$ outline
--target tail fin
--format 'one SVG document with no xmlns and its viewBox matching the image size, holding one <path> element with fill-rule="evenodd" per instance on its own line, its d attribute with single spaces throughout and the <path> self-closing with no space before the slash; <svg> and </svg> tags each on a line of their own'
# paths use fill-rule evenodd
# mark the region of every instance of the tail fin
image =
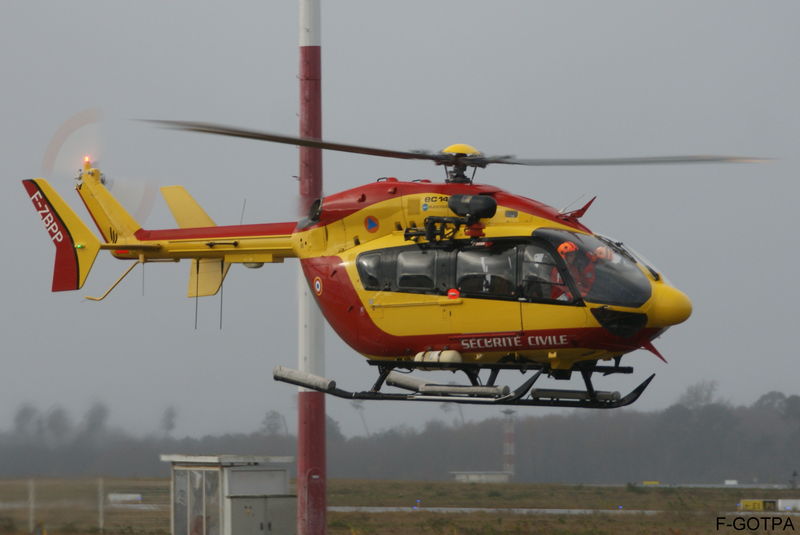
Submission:
<svg viewBox="0 0 800 535">
<path fill-rule="evenodd" d="M 202 259 L 193 259 L 190 268 L 187 292 L 187 297 L 199 297 L 216 295 L 222 286 L 231 264 L 220 259 L 206 258 Z"/>
<path fill-rule="evenodd" d="M 162 194 L 173 216 L 180 228 L 195 227 L 205 227 L 216 226 L 215 222 L 185 189 L 181 186 L 165 186 L 160 188 Z"/>
<path fill-rule="evenodd" d="M 101 234 L 108 243 L 129 243 L 138 241 L 134 235 L 142 227 L 113 196 L 105 187 L 102 173 L 97 169 L 92 167 L 88 157 L 85 161 L 79 184 L 76 189 L 83 200 Z"/>
<path fill-rule="evenodd" d="M 52 292 L 74 290 L 82 287 L 100 249 L 100 242 L 45 179 L 40 178 L 22 181 L 36 210 L 40 216 L 56 249 L 52 288 Z"/>
<path fill-rule="evenodd" d="M 179 227 L 183 228 L 192 227 L 207 227 L 216 226 L 215 222 L 185 189 L 181 186 L 164 186 L 160 190 L 169 208 Z M 219 290 L 231 265 L 222 259 L 210 258 L 201 259 L 192 259 L 190 269 L 187 297 L 214 296 Z"/>
</svg>

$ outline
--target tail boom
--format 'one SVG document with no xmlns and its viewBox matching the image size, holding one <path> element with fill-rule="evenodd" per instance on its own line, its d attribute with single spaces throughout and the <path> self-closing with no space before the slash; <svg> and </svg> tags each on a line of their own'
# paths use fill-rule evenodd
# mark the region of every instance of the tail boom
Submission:
<svg viewBox="0 0 800 535">
<path fill-rule="evenodd" d="M 139 229 L 130 239 L 120 239 L 115 243 L 103 244 L 101 248 L 110 250 L 118 258 L 124 259 L 159 260 L 204 259 L 222 259 L 230 263 L 280 263 L 286 258 L 297 256 L 293 243 L 293 232 L 296 224 L 292 222 L 263 224 L 150 230 Z"/>
</svg>

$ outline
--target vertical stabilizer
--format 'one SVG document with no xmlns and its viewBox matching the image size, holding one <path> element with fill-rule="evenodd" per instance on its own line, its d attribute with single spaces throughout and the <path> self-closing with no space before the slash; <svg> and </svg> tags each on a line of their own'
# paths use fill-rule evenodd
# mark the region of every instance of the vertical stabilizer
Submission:
<svg viewBox="0 0 800 535">
<path fill-rule="evenodd" d="M 99 169 L 91 168 L 91 163 L 87 158 L 84 163 L 84 167 L 80 178 L 80 182 L 76 188 L 85 204 L 100 232 L 108 243 L 129 243 L 137 241 L 133 234 L 142 227 L 108 190 L 105 186 L 103 176 Z"/>
<path fill-rule="evenodd" d="M 216 295 L 219 290 L 230 267 L 230 263 L 224 261 L 220 259 L 208 258 L 201 259 L 193 259 L 190 267 L 189 280 L 187 292 L 187 297 L 199 297 Z"/>
<path fill-rule="evenodd" d="M 45 179 L 22 180 L 22 182 L 56 249 L 52 286 L 52 291 L 65 291 L 78 289 L 83 286 L 100 248 L 100 242 Z"/>
<path fill-rule="evenodd" d="M 205 211 L 185 189 L 181 186 L 163 186 L 160 190 L 171 212 L 180 228 L 195 227 L 206 227 L 215 226 L 216 224 Z"/>
</svg>

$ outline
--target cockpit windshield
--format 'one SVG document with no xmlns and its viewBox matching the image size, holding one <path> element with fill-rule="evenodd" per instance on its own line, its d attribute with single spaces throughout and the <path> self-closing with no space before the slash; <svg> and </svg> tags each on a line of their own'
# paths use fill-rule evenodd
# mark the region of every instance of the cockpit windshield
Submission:
<svg viewBox="0 0 800 535">
<path fill-rule="evenodd" d="M 596 303 L 630 307 L 640 307 L 650 298 L 651 290 L 650 281 L 637 264 L 634 256 L 615 242 L 608 240 L 602 240 L 592 235 L 553 229 L 539 229 L 533 233 L 534 238 L 541 238 L 547 241 L 554 247 L 565 263 L 567 270 L 582 298 L 587 301 Z"/>
<path fill-rule="evenodd" d="M 629 246 L 620 241 L 614 239 L 607 236 L 596 235 L 596 237 L 613 247 L 621 249 L 629 255 L 636 262 L 637 262 L 646 268 L 656 280 L 664 280 L 664 276 L 653 263 L 638 252 Z"/>
</svg>

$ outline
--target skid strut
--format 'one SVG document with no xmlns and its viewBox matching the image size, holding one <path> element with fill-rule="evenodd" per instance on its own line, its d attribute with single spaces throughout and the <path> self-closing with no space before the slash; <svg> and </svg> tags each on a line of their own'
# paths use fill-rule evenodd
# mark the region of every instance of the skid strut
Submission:
<svg viewBox="0 0 800 535">
<path fill-rule="evenodd" d="M 594 408 L 606 409 L 622 407 L 635 402 L 653 379 L 654 373 L 627 395 L 621 396 L 619 392 L 599 391 L 594 389 L 590 379 L 592 373 L 632 373 L 632 368 L 615 366 L 584 366 L 579 369 L 586 385 L 586 390 L 568 390 L 533 388 L 534 383 L 545 373 L 544 367 L 530 364 L 500 364 L 477 366 L 444 364 L 432 367 L 430 362 L 419 365 L 405 361 L 369 362 L 379 367 L 379 377 L 370 391 L 350 391 L 339 388 L 336 381 L 301 371 L 278 366 L 273 371 L 273 379 L 346 399 L 445 402 L 470 404 Z M 395 369 L 439 369 L 465 372 L 470 381 L 470 385 L 441 384 L 395 371 Z M 536 370 L 534 374 L 514 390 L 508 386 L 495 384 L 501 369 Z M 484 368 L 490 368 L 490 377 L 485 385 L 478 384 L 478 372 Z M 381 392 L 384 385 L 400 389 L 405 392 Z"/>
</svg>

